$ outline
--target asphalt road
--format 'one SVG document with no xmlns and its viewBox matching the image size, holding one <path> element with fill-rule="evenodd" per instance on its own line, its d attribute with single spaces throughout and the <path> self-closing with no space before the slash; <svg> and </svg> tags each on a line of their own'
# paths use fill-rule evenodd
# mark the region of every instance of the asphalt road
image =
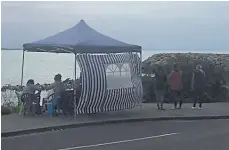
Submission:
<svg viewBox="0 0 229 150">
<path fill-rule="evenodd" d="M 74 129 L 70 129 L 48 132 L 14 137 L 2 138 L 2 150 L 79 150 L 129 150 L 138 150 L 142 149 L 147 150 L 187 150 L 229 150 L 229 120 L 206 120 L 204 121 L 166 121 L 150 122 L 132 123 L 128 123 L 83 127 Z"/>
</svg>

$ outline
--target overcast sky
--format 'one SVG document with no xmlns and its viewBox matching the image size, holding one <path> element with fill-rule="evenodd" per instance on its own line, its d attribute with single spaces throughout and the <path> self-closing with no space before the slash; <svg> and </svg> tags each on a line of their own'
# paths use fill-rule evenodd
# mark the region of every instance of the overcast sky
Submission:
<svg viewBox="0 0 229 150">
<path fill-rule="evenodd" d="M 152 50 L 186 50 L 225 51 L 229 51 L 229 2 L 2 2 L 1 9 L 2 7 L 2 18 L 1 22 L 2 28 L 2 47 L 14 48 L 21 47 L 25 43 L 36 41 L 64 30 L 73 26 L 81 19 L 84 19 L 89 26 L 104 34 L 128 43 L 141 45 L 143 49 Z"/>
</svg>

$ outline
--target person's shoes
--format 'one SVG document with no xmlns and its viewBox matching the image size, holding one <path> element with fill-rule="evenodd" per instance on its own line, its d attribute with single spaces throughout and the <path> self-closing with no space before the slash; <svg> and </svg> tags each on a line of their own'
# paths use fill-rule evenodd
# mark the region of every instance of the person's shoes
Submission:
<svg viewBox="0 0 229 150">
<path fill-rule="evenodd" d="M 193 109 L 197 108 L 193 106 L 192 109 Z"/>
<path fill-rule="evenodd" d="M 163 108 L 161 108 L 161 110 L 166 110 Z"/>
<path fill-rule="evenodd" d="M 172 108 L 170 109 L 173 110 L 177 109 L 178 108 L 174 107 Z"/>
<path fill-rule="evenodd" d="M 197 108 L 200 110 L 203 108 L 199 107 Z"/>
</svg>

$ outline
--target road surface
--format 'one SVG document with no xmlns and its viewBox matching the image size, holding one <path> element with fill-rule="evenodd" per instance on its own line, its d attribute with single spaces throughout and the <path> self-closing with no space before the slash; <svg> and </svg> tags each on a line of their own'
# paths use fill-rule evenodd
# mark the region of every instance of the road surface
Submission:
<svg viewBox="0 0 229 150">
<path fill-rule="evenodd" d="M 12 137 L 2 138 L 2 150 L 117 150 L 138 150 L 142 149 L 147 150 L 187 150 L 229 150 L 229 120 L 206 120 L 204 121 L 168 121 L 148 122 L 128 123 L 104 125 L 85 127 L 55 131 Z"/>
</svg>

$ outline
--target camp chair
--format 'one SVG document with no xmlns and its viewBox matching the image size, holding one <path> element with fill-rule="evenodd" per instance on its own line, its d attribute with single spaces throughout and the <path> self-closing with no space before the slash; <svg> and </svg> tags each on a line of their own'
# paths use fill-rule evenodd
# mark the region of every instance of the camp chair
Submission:
<svg viewBox="0 0 229 150">
<path fill-rule="evenodd" d="M 54 93 L 48 96 L 48 97 L 43 100 L 43 104 L 45 107 L 45 108 L 48 112 L 50 117 L 54 116 L 53 115 L 54 110 L 53 112 L 54 108 L 54 100 L 55 96 L 54 98 Z"/>
<path fill-rule="evenodd" d="M 48 95 L 50 96 L 44 99 L 44 103 L 45 107 L 48 112 L 50 117 L 52 117 L 54 112 L 55 112 L 55 108 L 54 108 L 56 105 L 58 110 L 62 110 L 64 115 L 66 113 L 67 113 L 68 108 L 67 105 L 68 101 L 66 101 L 66 92 L 63 92 L 61 95 L 61 97 L 59 101 L 56 100 L 54 93 L 50 95 Z"/>
</svg>

